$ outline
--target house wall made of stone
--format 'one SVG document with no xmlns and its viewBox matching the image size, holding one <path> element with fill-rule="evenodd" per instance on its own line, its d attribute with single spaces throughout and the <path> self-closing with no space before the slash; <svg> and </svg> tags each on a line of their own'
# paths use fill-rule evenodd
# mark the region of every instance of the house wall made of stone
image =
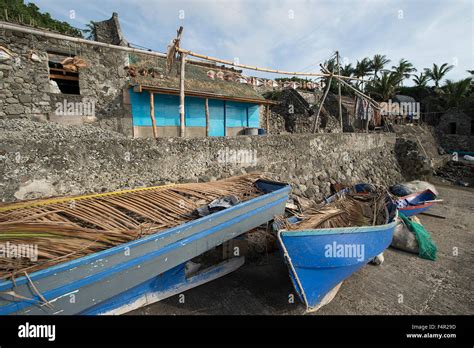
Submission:
<svg viewBox="0 0 474 348">
<path fill-rule="evenodd" d="M 90 123 L 128 135 L 132 135 L 131 115 L 129 107 L 124 103 L 124 90 L 128 82 L 124 68 L 128 63 L 128 54 L 123 51 L 64 40 L 52 38 L 5 29 L 0 29 L 0 45 L 4 46 L 14 54 L 14 58 L 0 63 L 0 118 L 26 118 L 44 120 L 49 120 L 65 124 Z M 80 70 L 79 75 L 80 95 L 55 93 L 49 82 L 48 52 L 54 52 L 67 55 L 76 55 L 86 60 L 88 66 Z M 57 115 L 57 103 L 65 102 L 95 102 L 95 117 L 84 118 L 79 115 L 73 116 Z M 28 57 L 31 52 L 35 52 L 40 58 L 41 62 L 34 62 Z"/>
</svg>

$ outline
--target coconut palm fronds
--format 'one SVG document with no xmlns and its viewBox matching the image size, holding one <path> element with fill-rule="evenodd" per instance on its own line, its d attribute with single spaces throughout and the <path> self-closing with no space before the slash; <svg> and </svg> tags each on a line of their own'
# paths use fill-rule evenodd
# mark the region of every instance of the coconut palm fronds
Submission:
<svg viewBox="0 0 474 348">
<path fill-rule="evenodd" d="M 334 201 L 330 203 L 307 209 L 301 214 L 297 215 L 301 222 L 295 224 L 291 224 L 280 216 L 277 221 L 280 227 L 289 230 L 296 230 L 330 228 L 346 227 L 363 226 L 385 224 L 388 217 L 385 203 L 386 195 L 385 191 L 378 188 L 375 192 L 362 194 L 350 193 L 338 198 Z"/>
<path fill-rule="evenodd" d="M 261 194 L 254 184 L 260 177 L 257 173 L 214 182 L 171 185 L 82 196 L 60 197 L 20 202 L 0 205 L 0 245 L 33 245 L 37 250 L 37 260 L 4 257 L 0 258 L 0 280 L 14 273 L 26 271 L 31 272 L 59 263 L 99 251 L 177 226 L 197 218 L 194 212 L 201 205 L 208 204 L 215 199 L 232 194 L 242 201 L 251 199 Z"/>
</svg>

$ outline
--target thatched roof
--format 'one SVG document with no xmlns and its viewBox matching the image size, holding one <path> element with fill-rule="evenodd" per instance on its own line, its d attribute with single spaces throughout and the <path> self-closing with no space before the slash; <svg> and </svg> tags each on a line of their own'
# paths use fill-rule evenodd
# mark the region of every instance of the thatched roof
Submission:
<svg viewBox="0 0 474 348">
<path fill-rule="evenodd" d="M 185 92 L 191 92 L 216 95 L 223 98 L 228 97 L 229 99 L 238 98 L 244 98 L 259 101 L 266 101 L 251 85 L 235 81 L 231 81 L 208 77 L 207 73 L 211 70 L 216 73 L 221 72 L 226 76 L 232 76 L 234 79 L 240 75 L 240 71 L 232 69 L 216 66 L 205 66 L 188 60 L 185 69 Z M 134 77 L 131 77 L 131 84 L 136 86 L 139 85 L 146 89 L 152 87 L 179 90 L 179 63 L 175 63 L 169 75 L 166 70 L 166 59 L 159 57 L 150 57 L 142 55 L 130 54 L 130 67 L 134 69 L 136 73 Z"/>
</svg>

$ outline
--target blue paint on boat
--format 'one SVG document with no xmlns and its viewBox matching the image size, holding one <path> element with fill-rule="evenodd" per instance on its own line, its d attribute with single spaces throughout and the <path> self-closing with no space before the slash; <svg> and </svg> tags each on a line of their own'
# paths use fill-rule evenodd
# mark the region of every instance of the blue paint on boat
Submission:
<svg viewBox="0 0 474 348">
<path fill-rule="evenodd" d="M 283 230 L 278 231 L 278 240 L 290 272 L 290 276 L 297 294 L 305 304 L 308 311 L 317 309 L 326 295 L 340 283 L 361 268 L 390 245 L 396 224 L 396 207 L 387 195 L 386 205 L 387 219 L 384 225 L 370 226 L 289 231 Z M 332 202 L 336 197 L 344 194 L 348 190 L 344 190 L 328 198 L 325 202 Z M 292 222 L 296 222 L 294 218 Z"/>
<path fill-rule="evenodd" d="M 221 277 L 234 271 L 244 264 L 244 257 L 237 257 L 225 261 L 201 271 L 194 275 L 187 277 L 186 272 L 186 263 L 181 264 L 141 284 L 130 290 L 116 296 L 87 310 L 79 314 L 88 315 L 116 315 L 126 313 L 131 310 L 151 304 L 181 293 L 189 289 L 203 284 Z"/>
<path fill-rule="evenodd" d="M 271 220 L 276 215 L 282 214 L 291 189 L 288 185 L 259 179 L 255 184 L 265 194 L 229 208 L 149 236 L 32 273 L 29 277 L 44 299 L 51 303 L 54 308 L 48 308 L 32 287 L 30 281 L 24 276 L 13 281 L 0 281 L 0 315 L 11 314 L 26 314 L 30 315 L 47 314 L 84 314 L 102 307 L 112 306 L 111 299 L 120 299 L 123 304 L 147 291 L 153 293 L 169 293 L 168 289 L 199 285 L 204 278 L 184 279 L 182 269 L 183 265 L 188 261 L 219 245 Z M 215 274 L 215 270 L 200 276 L 210 280 Z M 26 300 L 7 294 L 13 291 L 17 295 L 32 300 Z"/>
<path fill-rule="evenodd" d="M 403 212 L 404 215 L 408 217 L 416 215 L 421 213 L 427 210 L 433 206 L 434 202 L 423 203 L 428 201 L 435 200 L 437 197 L 430 189 L 423 191 L 408 195 L 395 200 L 399 211 Z"/>
</svg>

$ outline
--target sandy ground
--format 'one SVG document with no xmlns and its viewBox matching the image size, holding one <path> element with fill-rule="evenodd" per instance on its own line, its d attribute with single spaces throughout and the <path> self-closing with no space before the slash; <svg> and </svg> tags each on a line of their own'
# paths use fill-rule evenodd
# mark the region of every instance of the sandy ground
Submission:
<svg viewBox="0 0 474 348">
<path fill-rule="evenodd" d="M 474 189 L 437 185 L 441 197 L 445 201 L 430 209 L 430 213 L 446 216 L 446 220 L 422 215 L 418 216 L 438 246 L 438 260 L 434 262 L 422 259 L 415 255 L 389 248 L 385 253 L 385 261 L 381 266 L 367 265 L 344 282 L 339 292 L 331 303 L 319 310 L 315 315 L 346 314 L 474 314 L 474 295 L 473 290 L 474 268 Z M 201 286 L 185 292 L 184 303 L 180 303 L 180 298 L 175 296 L 132 312 L 130 314 L 271 314 L 304 314 L 304 307 L 296 297 L 293 303 L 289 300 L 294 292 L 286 267 L 278 252 L 263 256 L 258 262 L 248 263 L 231 274 Z"/>
</svg>

